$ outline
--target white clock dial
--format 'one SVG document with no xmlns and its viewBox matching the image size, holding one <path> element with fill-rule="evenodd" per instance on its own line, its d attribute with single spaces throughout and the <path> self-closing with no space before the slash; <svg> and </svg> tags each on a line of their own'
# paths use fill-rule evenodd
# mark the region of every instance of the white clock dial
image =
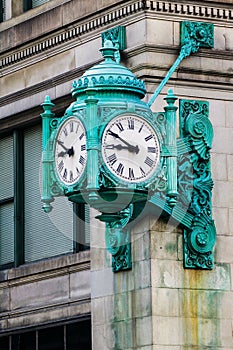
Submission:
<svg viewBox="0 0 233 350">
<path fill-rule="evenodd" d="M 154 173 L 159 161 L 160 151 L 159 142 L 155 131 L 151 125 L 147 121 L 140 117 L 135 115 L 122 115 L 111 120 L 109 124 L 105 128 L 102 139 L 102 156 L 106 165 L 111 172 L 119 178 L 127 182 L 134 183 L 139 183 L 148 180 Z"/>
<path fill-rule="evenodd" d="M 55 150 L 55 166 L 57 174 L 62 183 L 69 186 L 75 184 L 80 178 L 85 168 L 87 158 L 86 143 L 86 132 L 84 126 L 80 120 L 75 117 L 70 117 L 62 123 L 58 131 L 56 139 Z"/>
</svg>

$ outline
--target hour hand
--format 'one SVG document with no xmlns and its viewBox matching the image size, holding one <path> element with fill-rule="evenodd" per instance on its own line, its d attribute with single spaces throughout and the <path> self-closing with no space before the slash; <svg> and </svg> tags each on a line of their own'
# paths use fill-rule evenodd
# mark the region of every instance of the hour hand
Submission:
<svg viewBox="0 0 233 350">
<path fill-rule="evenodd" d="M 114 145 L 115 144 L 110 144 L 105 146 L 106 149 L 116 149 L 118 150 L 127 149 L 129 152 L 138 154 L 139 150 L 138 146 L 129 145 L 125 146 L 124 146 L 120 144 Z"/>
<path fill-rule="evenodd" d="M 115 145 L 113 144 L 108 144 L 110 145 L 106 145 L 105 148 L 108 149 L 118 149 L 116 150 L 128 149 L 128 146 L 124 146 L 120 144 Z"/>
<path fill-rule="evenodd" d="M 64 157 L 67 153 L 67 151 L 62 151 L 58 153 L 58 157 Z"/>
</svg>

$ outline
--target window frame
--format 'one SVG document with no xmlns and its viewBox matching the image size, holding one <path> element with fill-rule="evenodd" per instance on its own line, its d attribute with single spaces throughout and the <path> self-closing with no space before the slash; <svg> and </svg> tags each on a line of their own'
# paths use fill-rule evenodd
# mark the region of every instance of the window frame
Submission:
<svg viewBox="0 0 233 350">
<path fill-rule="evenodd" d="M 84 322 L 88 322 L 89 324 L 89 330 L 90 334 L 91 346 L 92 348 L 92 334 L 91 327 L 92 329 L 91 320 L 91 315 L 92 314 L 89 313 L 82 315 L 81 316 L 72 318 L 64 322 L 64 320 L 61 321 L 49 322 L 36 326 L 31 326 L 22 328 L 15 330 L 11 330 L 3 332 L 0 332 L 0 338 L 6 338 L 7 341 L 8 339 L 8 349 L 6 350 L 14 350 L 13 343 L 13 337 L 15 337 L 35 332 L 35 349 L 32 350 L 39 350 L 39 342 L 40 332 L 44 330 L 47 330 L 58 327 L 63 327 L 63 340 L 64 350 L 68 350 L 67 345 L 67 329 L 69 325 L 73 326 L 72 325 Z M 21 347 L 18 348 L 21 349 Z"/>
<path fill-rule="evenodd" d="M 26 264 L 25 259 L 25 229 L 24 210 L 25 206 L 24 193 L 24 156 L 25 152 L 24 147 L 24 131 L 28 128 L 42 124 L 40 120 L 37 120 L 26 125 L 15 125 L 12 130 L 5 132 L 0 130 L 0 136 L 3 137 L 13 135 L 13 189 L 14 193 L 13 197 L 5 198 L 0 201 L 0 206 L 9 203 L 13 202 L 14 212 L 14 260 L 12 263 L 0 264 L 0 270 L 4 270 Z M 60 255 L 65 255 L 73 254 L 90 249 L 89 244 L 84 244 L 81 242 L 85 242 L 85 231 L 86 227 L 85 216 L 85 204 L 81 204 L 73 203 L 73 248 L 72 253 L 65 253 Z M 33 262 L 45 260 L 49 258 L 42 258 L 40 259 L 33 260 Z M 50 258 L 58 257 L 59 255 L 52 255 Z"/>
</svg>

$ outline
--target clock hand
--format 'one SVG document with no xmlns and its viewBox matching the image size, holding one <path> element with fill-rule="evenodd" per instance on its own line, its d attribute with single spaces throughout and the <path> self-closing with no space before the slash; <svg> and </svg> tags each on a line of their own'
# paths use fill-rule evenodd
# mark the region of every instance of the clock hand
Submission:
<svg viewBox="0 0 233 350">
<path fill-rule="evenodd" d="M 66 151 L 62 151 L 58 153 L 58 157 L 62 157 L 68 153 Z"/>
<path fill-rule="evenodd" d="M 108 130 L 108 133 L 112 136 L 119 139 L 120 140 L 125 144 L 129 147 L 128 148 L 129 152 L 135 152 L 137 154 L 139 151 L 138 145 L 136 146 L 134 146 L 130 144 L 119 136 L 119 135 L 115 133 L 110 130 Z"/>
<path fill-rule="evenodd" d="M 107 149 L 114 149 L 114 148 L 118 150 L 126 149 L 130 150 L 128 151 L 134 153 L 135 151 L 136 155 L 139 151 L 139 150 L 138 146 L 134 146 L 130 145 L 128 146 L 124 146 L 120 144 L 116 145 L 113 144 L 107 145 L 104 147 Z"/>
<path fill-rule="evenodd" d="M 74 155 L 74 150 L 73 145 L 71 148 L 67 150 L 67 153 L 69 156 L 70 157 Z"/>
<path fill-rule="evenodd" d="M 58 140 L 57 143 L 66 151 L 68 151 L 68 149 L 64 144 L 62 141 Z"/>
<path fill-rule="evenodd" d="M 74 155 L 74 149 L 72 145 L 72 147 L 68 149 L 64 144 L 62 141 L 59 140 L 57 141 L 58 143 L 66 152 L 63 151 L 58 154 L 58 156 L 65 156 L 63 155 L 68 154 L 69 156 L 69 157 Z"/>
</svg>

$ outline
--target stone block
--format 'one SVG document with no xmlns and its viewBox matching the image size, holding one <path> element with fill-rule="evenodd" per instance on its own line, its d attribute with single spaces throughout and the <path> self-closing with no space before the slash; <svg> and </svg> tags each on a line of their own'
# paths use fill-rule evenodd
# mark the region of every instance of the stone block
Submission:
<svg viewBox="0 0 233 350">
<path fill-rule="evenodd" d="M 226 106 L 226 102 L 216 98 L 211 100 L 209 106 L 209 112 L 210 120 L 214 128 L 217 127 L 225 127 L 226 121 L 226 110 L 225 112 Z"/>
<path fill-rule="evenodd" d="M 152 288 L 177 288 L 200 289 L 227 290 L 230 290 L 230 271 L 229 264 L 216 264 L 214 270 L 202 270 L 184 269 L 181 261 L 166 260 L 162 260 L 152 259 L 151 262 Z"/>
<path fill-rule="evenodd" d="M 24 71 L 25 86 L 28 87 L 42 82 L 69 71 L 75 68 L 75 61 L 74 50 L 71 49 L 64 52 L 48 58 L 44 61 L 38 62 L 32 66 L 28 67 Z"/>
<path fill-rule="evenodd" d="M 105 296 L 104 299 L 104 318 L 106 321 L 107 322 L 111 322 L 113 321 L 115 316 L 114 311 L 115 299 L 114 295 L 109 295 L 111 296 Z"/>
<path fill-rule="evenodd" d="M 132 270 L 124 271 L 117 273 L 114 274 L 114 292 L 117 293 L 127 292 L 135 289 L 135 279 L 137 278 L 135 269 L 135 265 L 133 264 Z"/>
<path fill-rule="evenodd" d="M 227 156 L 226 154 L 212 153 L 211 158 L 211 166 L 212 176 L 213 180 L 227 181 Z"/>
<path fill-rule="evenodd" d="M 11 307 L 13 310 L 17 309 L 33 307 L 43 306 L 47 304 L 54 304 L 63 303 L 69 300 L 69 276 L 67 275 L 57 277 L 29 283 L 25 283 L 12 287 L 11 292 Z"/>
<path fill-rule="evenodd" d="M 114 321 L 123 321 L 128 319 L 132 319 L 133 315 L 132 314 L 134 305 L 132 304 L 133 300 L 132 296 L 132 292 L 130 291 L 131 292 L 118 293 L 120 294 L 115 294 L 114 298 L 113 313 Z"/>
<path fill-rule="evenodd" d="M 232 28 L 226 28 L 225 31 L 224 35 L 225 43 L 225 49 L 228 51 L 232 51 L 233 49 L 233 43 Z"/>
<path fill-rule="evenodd" d="M 68 81 L 67 83 L 67 81 L 55 86 L 55 97 L 57 98 L 62 97 L 66 95 L 71 91 L 73 80 L 72 81 Z M 71 97 L 71 94 L 70 95 Z"/>
<path fill-rule="evenodd" d="M 233 264 L 230 265 L 231 275 L 231 290 L 233 290 Z"/>
<path fill-rule="evenodd" d="M 0 313 L 8 311 L 10 311 L 10 297 L 9 288 L 0 286 Z"/>
<path fill-rule="evenodd" d="M 215 257 L 216 262 L 225 263 L 233 263 L 233 236 L 218 235 L 217 238 L 215 250 L 216 259 Z"/>
<path fill-rule="evenodd" d="M 127 48 L 133 48 L 133 47 L 141 45 L 144 41 L 145 43 L 147 33 L 146 32 L 146 21 L 142 20 L 141 21 L 137 21 L 128 25 L 126 29 L 126 36 Z M 137 33 L 137 35 L 134 34 Z"/>
<path fill-rule="evenodd" d="M 153 344 L 156 345 L 171 345 L 176 346 L 182 344 L 182 319 L 178 317 L 171 317 L 153 316 L 152 321 L 153 319 Z"/>
<path fill-rule="evenodd" d="M 220 304 L 218 309 L 219 317 L 223 319 L 232 319 L 233 322 L 233 292 L 231 291 L 227 292 L 222 292 L 220 295 Z"/>
<path fill-rule="evenodd" d="M 150 258 L 150 235 L 149 231 L 145 232 L 140 234 L 139 232 L 138 234 L 131 232 L 131 238 L 132 246 L 131 244 L 132 254 L 132 259 L 135 263 L 136 261 L 149 260 Z"/>
<path fill-rule="evenodd" d="M 92 271 L 97 270 L 101 270 L 107 268 L 111 268 L 112 265 L 111 261 L 112 259 L 111 255 L 106 249 L 102 248 L 92 248 L 91 251 L 91 269 Z"/>
<path fill-rule="evenodd" d="M 214 49 L 217 50 L 225 50 L 226 48 L 226 42 L 225 38 L 226 34 L 226 29 L 225 27 L 221 27 L 215 26 L 214 37 Z"/>
<path fill-rule="evenodd" d="M 105 326 L 103 325 L 99 326 L 93 326 L 92 329 L 92 339 L 93 349 L 98 350 L 108 350 L 109 348 L 107 345 L 106 333 Z"/>
<path fill-rule="evenodd" d="M 155 45 L 169 45 L 169 46 L 173 45 L 173 30 L 174 30 L 172 21 L 167 21 L 155 19 L 147 20 L 147 42 L 151 43 Z"/>
<path fill-rule="evenodd" d="M 178 241 L 177 246 L 178 244 L 178 250 L 177 257 L 178 261 L 182 261 L 183 263 L 183 234 L 179 234 L 178 237 Z"/>
<path fill-rule="evenodd" d="M 232 320 L 228 319 L 224 319 L 220 320 L 220 333 L 221 345 L 227 347 L 232 348 L 233 344 L 232 335 Z M 217 345 L 217 342 L 216 343 Z"/>
<path fill-rule="evenodd" d="M 152 288 L 152 315 L 155 316 L 174 317 L 178 317 L 179 315 L 179 302 L 178 289 L 160 288 Z"/>
<path fill-rule="evenodd" d="M 91 66 L 96 63 L 100 61 L 103 61 L 103 58 L 99 50 L 102 47 L 101 36 L 97 36 L 99 37 L 95 40 L 82 42 L 82 45 L 75 47 L 75 66 L 76 68 L 90 65 Z"/>
<path fill-rule="evenodd" d="M 229 225 L 229 209 L 227 208 L 223 208 L 213 207 L 213 218 L 215 222 L 216 230 L 218 235 L 221 234 L 229 235 L 230 234 Z"/>
<path fill-rule="evenodd" d="M 176 262 L 172 260 L 165 261 L 167 260 L 152 259 L 151 262 L 151 272 L 152 288 L 180 288 L 183 284 L 184 272 L 182 262 Z"/>
<path fill-rule="evenodd" d="M 227 101 L 226 104 L 226 127 L 228 127 L 233 128 L 233 119 L 232 115 L 233 107 L 233 102 L 229 101 Z"/>
<path fill-rule="evenodd" d="M 134 347 L 135 341 L 135 321 L 133 320 L 126 320 L 128 321 L 123 321 L 112 323 L 112 327 L 115 337 L 115 348 L 113 349 L 130 349 Z"/>
<path fill-rule="evenodd" d="M 220 207 L 231 208 L 232 207 L 233 199 L 232 182 L 219 181 L 215 181 L 214 185 L 213 194 L 213 205 L 216 206 Z"/>
<path fill-rule="evenodd" d="M 25 87 L 25 75 L 24 77 L 25 72 L 24 70 L 20 70 L 15 72 L 14 73 L 3 76 L 1 76 L 1 86 L 4 86 L 4 89 L 1 89 L 1 97 L 24 89 Z"/>
<path fill-rule="evenodd" d="M 93 327 L 97 326 L 98 325 L 103 325 L 110 321 L 110 320 L 105 318 L 105 298 L 93 298 L 91 302 L 91 307 L 92 321 Z"/>
<path fill-rule="evenodd" d="M 179 292 L 179 300 L 180 316 L 187 318 L 204 318 L 202 319 L 213 318 L 217 319 L 224 318 L 231 318 L 233 313 L 233 305 L 232 292 L 227 292 L 208 290 L 198 290 L 181 289 Z"/>
<path fill-rule="evenodd" d="M 233 154 L 230 155 L 227 155 L 227 167 L 228 181 L 231 181 L 232 185 L 232 192 L 233 190 Z M 232 131 L 233 133 L 233 129 L 232 127 Z M 233 153 L 233 151 L 231 152 Z M 233 145 L 232 146 L 233 148 Z"/>
<path fill-rule="evenodd" d="M 74 300 L 84 299 L 89 297 L 91 292 L 90 283 L 90 271 L 78 271 L 80 272 L 72 273 L 70 275 L 70 297 L 72 300 L 76 299 Z"/>
<path fill-rule="evenodd" d="M 108 295 L 112 295 L 114 292 L 114 276 L 112 271 L 109 267 L 109 269 L 102 270 L 92 271 L 90 276 L 91 280 L 91 297 L 93 298 L 102 297 Z"/>
<path fill-rule="evenodd" d="M 233 235 L 233 208 L 230 208 L 229 211 L 229 234 Z"/>
<path fill-rule="evenodd" d="M 151 276 L 150 265 L 150 261 L 144 260 L 145 261 L 140 261 L 135 263 L 133 267 L 134 271 L 135 285 L 135 289 L 137 289 L 146 288 L 151 286 Z"/>
<path fill-rule="evenodd" d="M 213 141 L 212 152 L 216 153 L 231 154 L 232 154 L 233 136 L 233 128 L 230 128 L 216 127 L 214 131 L 214 137 Z"/>
<path fill-rule="evenodd" d="M 146 288 L 142 289 L 136 290 L 131 293 L 133 293 L 132 297 L 133 301 L 133 317 L 138 317 L 151 316 L 152 312 L 153 300 L 151 300 L 151 289 L 149 288 Z"/>
<path fill-rule="evenodd" d="M 182 344 L 192 346 L 197 346 L 201 349 L 205 349 L 206 347 L 214 350 L 216 346 L 221 346 L 220 325 L 220 320 L 215 318 L 211 319 L 195 318 L 188 317 L 182 319 L 182 327 L 181 331 L 182 335 Z"/>
<path fill-rule="evenodd" d="M 177 260 L 177 249 L 178 251 L 177 243 L 178 239 L 177 238 L 177 234 L 175 233 L 167 232 L 151 231 L 151 258 L 154 259 L 170 259 Z"/>
<path fill-rule="evenodd" d="M 139 345 L 140 346 L 151 345 L 152 343 L 152 317 L 145 317 L 141 318 L 136 318 L 136 339 L 137 349 Z"/>
</svg>

